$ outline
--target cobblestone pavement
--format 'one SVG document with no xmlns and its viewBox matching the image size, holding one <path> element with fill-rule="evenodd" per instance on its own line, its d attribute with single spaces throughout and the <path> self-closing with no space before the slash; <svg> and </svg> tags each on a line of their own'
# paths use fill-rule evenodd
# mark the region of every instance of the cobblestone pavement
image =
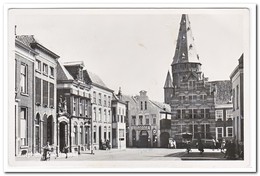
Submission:
<svg viewBox="0 0 260 176">
<path fill-rule="evenodd" d="M 205 152 L 200 156 L 198 149 L 192 149 L 191 153 L 186 153 L 185 149 L 168 149 L 154 148 L 148 149 L 132 148 L 128 148 L 124 150 L 115 149 L 109 150 L 95 150 L 93 155 L 88 151 L 81 152 L 79 156 L 77 153 L 69 153 L 67 158 L 65 158 L 65 154 L 61 154 L 57 157 L 54 153 L 51 157 L 50 161 L 85 161 L 83 160 L 90 161 L 110 161 L 108 160 L 118 161 L 145 160 L 152 160 L 150 161 L 159 160 L 224 160 L 224 154 L 217 150 L 205 149 Z M 37 156 L 20 157 L 16 157 L 16 161 L 41 161 L 41 155 L 35 155 Z"/>
</svg>

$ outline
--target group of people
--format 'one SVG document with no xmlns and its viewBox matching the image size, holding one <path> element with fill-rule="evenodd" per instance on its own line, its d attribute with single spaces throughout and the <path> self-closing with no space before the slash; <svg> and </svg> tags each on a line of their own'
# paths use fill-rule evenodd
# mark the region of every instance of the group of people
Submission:
<svg viewBox="0 0 260 176">
<path fill-rule="evenodd" d="M 109 140 L 108 139 L 104 142 L 101 141 L 103 140 L 100 140 L 99 145 L 99 149 L 104 150 L 110 150 L 111 148 L 111 144 Z"/>
</svg>

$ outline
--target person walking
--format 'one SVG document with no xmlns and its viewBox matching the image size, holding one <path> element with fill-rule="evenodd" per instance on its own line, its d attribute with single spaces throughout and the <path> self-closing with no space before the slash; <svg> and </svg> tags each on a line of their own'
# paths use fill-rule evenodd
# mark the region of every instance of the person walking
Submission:
<svg viewBox="0 0 260 176">
<path fill-rule="evenodd" d="M 204 146 L 200 138 L 198 141 L 198 149 L 200 152 L 201 155 L 204 151 Z"/>
<path fill-rule="evenodd" d="M 216 142 L 214 138 L 212 140 L 212 148 L 213 152 L 216 147 Z"/>
<path fill-rule="evenodd" d="M 67 145 L 66 143 L 63 150 L 66 156 L 65 158 L 67 159 L 68 157 L 68 149 L 69 147 Z"/>
<path fill-rule="evenodd" d="M 48 141 L 47 142 L 46 146 L 43 147 L 43 160 L 46 161 L 48 161 L 46 160 L 50 157 L 48 157 L 49 153 L 50 150 L 51 152 L 51 147 Z"/>
</svg>

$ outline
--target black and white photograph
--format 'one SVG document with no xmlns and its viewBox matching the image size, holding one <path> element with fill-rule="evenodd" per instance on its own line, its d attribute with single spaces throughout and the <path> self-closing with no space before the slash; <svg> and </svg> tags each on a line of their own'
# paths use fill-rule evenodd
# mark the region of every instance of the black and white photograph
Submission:
<svg viewBox="0 0 260 176">
<path fill-rule="evenodd" d="M 256 64 L 255 45 L 250 38 L 255 35 L 255 5 L 233 5 L 204 6 L 176 5 L 166 6 L 157 4 L 156 6 L 105 6 L 95 5 L 33 6 L 27 5 L 6 7 L 7 19 L 7 44 L 8 88 L 7 97 L 8 110 L 6 124 L 6 170 L 17 172 L 111 172 L 251 172 L 255 170 L 256 154 L 256 111 L 255 107 L 256 95 Z"/>
</svg>

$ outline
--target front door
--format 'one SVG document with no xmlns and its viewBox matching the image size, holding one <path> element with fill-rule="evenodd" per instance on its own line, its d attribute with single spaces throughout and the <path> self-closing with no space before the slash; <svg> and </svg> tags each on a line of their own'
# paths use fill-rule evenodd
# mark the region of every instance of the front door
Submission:
<svg viewBox="0 0 260 176">
<path fill-rule="evenodd" d="M 60 125 L 60 132 L 59 130 L 60 138 L 60 152 L 63 152 L 63 149 L 65 145 L 68 145 L 68 139 L 67 141 L 68 137 L 68 127 L 67 123 L 63 122 L 61 122 Z"/>
</svg>

